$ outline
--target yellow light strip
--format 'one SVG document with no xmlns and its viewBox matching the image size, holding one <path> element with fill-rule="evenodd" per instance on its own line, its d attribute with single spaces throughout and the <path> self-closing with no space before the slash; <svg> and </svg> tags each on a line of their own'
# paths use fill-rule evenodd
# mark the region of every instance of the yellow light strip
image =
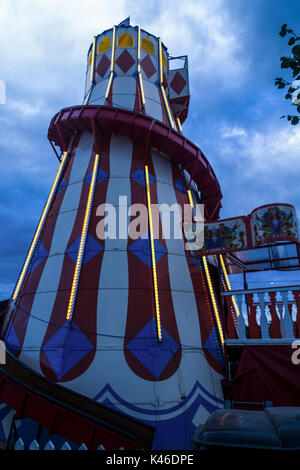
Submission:
<svg viewBox="0 0 300 470">
<path fill-rule="evenodd" d="M 116 28 L 114 25 L 113 30 L 113 34 L 112 49 L 111 66 L 111 72 L 113 72 L 114 68 L 114 63 L 115 47 L 115 38 L 116 32 Z"/>
<path fill-rule="evenodd" d="M 171 113 L 168 103 L 163 84 L 163 75 L 162 56 L 162 47 L 161 40 L 159 37 L 159 59 L 160 79 L 160 88 L 162 93 L 163 99 L 168 116 L 170 124 L 173 129 L 175 129 L 175 127 Z"/>
<path fill-rule="evenodd" d="M 177 124 L 180 132 L 182 132 L 182 128 L 181 123 L 179 118 L 176 118 Z"/>
<path fill-rule="evenodd" d="M 142 79 L 142 75 L 140 71 L 138 74 L 140 87 L 142 102 L 143 106 L 145 106 L 145 100 L 144 91 Z"/>
<path fill-rule="evenodd" d="M 17 283 L 12 296 L 12 300 L 16 300 L 20 290 L 33 254 L 41 232 L 43 227 L 51 205 L 56 190 L 64 167 L 67 155 L 67 152 L 64 152 L 63 157 L 61 161 L 55 178 L 51 189 L 45 206 L 43 211 L 33 239 L 28 253 L 23 267 Z"/>
<path fill-rule="evenodd" d="M 138 27 L 138 67 L 137 72 L 138 70 L 138 76 L 141 94 L 142 102 L 143 106 L 145 106 L 145 100 L 143 84 L 141 70 L 140 62 L 141 50 L 141 40 L 140 27 Z"/>
<path fill-rule="evenodd" d="M 161 85 L 161 89 L 165 105 L 169 119 L 170 123 L 172 128 L 175 129 L 175 127 L 174 123 L 168 103 L 164 88 L 162 84 Z"/>
<path fill-rule="evenodd" d="M 218 309 L 212 283 L 208 266 L 207 261 L 205 256 L 203 256 L 203 262 L 208 283 L 211 298 L 215 315 L 217 323 L 219 333 L 222 345 L 224 345 L 224 337 Z"/>
<path fill-rule="evenodd" d="M 95 51 L 96 39 L 95 36 L 93 40 L 92 55 L 91 70 L 91 74 L 90 79 L 92 83 L 94 80 L 94 69 L 95 55 Z"/>
<path fill-rule="evenodd" d="M 163 82 L 163 77 L 162 60 L 162 49 L 161 40 L 159 37 L 159 66 L 160 80 L 160 84 L 164 83 Z"/>
<path fill-rule="evenodd" d="M 116 28 L 114 25 L 113 30 L 113 39 L 112 44 L 111 63 L 111 68 L 109 80 L 105 96 L 105 99 L 107 99 L 109 94 L 112 81 L 113 77 L 114 69 L 114 64 L 115 46 L 115 42 Z"/>
<path fill-rule="evenodd" d="M 208 266 L 207 261 L 205 256 L 203 256 L 203 262 L 208 283 L 211 298 L 216 319 L 220 337 L 222 344 L 223 346 L 224 344 L 224 337 L 221 323 L 219 313 L 215 296 L 211 279 Z M 192 198 L 191 191 L 187 190 L 188 199 L 190 204 L 193 209 L 194 205 Z"/>
<path fill-rule="evenodd" d="M 222 254 L 219 254 L 223 272 L 225 279 L 227 287 L 228 290 L 231 291 L 231 286 L 227 273 L 226 268 Z M 232 296 L 232 299 L 237 316 L 241 315 L 240 314 L 239 309 L 238 307 L 234 296 Z"/>
<path fill-rule="evenodd" d="M 100 155 L 96 154 L 94 164 L 87 202 L 82 229 L 80 242 L 74 274 L 68 307 L 66 319 L 71 320 L 72 318 L 74 307 L 77 291 L 79 281 L 79 277 L 81 269 L 83 256 L 86 243 L 87 235 L 94 192 L 99 160 L 99 156 Z"/>
<path fill-rule="evenodd" d="M 158 341 L 161 342 L 162 338 L 161 328 L 160 313 L 159 299 L 158 290 L 157 276 L 156 265 L 155 254 L 154 243 L 153 230 L 152 215 L 151 200 L 149 182 L 149 177 L 148 166 L 145 166 L 145 171 L 146 187 L 147 193 L 148 213 L 149 221 L 150 237 L 151 251 L 152 263 L 153 275 L 154 291 L 155 303 L 156 313 L 157 327 Z"/>
<path fill-rule="evenodd" d="M 192 208 L 194 207 L 193 199 L 192 198 L 191 192 L 189 189 L 187 192 L 189 202 Z"/>
</svg>

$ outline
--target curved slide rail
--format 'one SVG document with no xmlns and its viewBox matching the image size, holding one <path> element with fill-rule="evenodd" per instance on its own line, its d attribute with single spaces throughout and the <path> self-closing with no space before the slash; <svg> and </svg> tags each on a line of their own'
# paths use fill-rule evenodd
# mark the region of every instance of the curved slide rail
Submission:
<svg viewBox="0 0 300 470">
<path fill-rule="evenodd" d="M 0 365 L 0 400 L 16 411 L 15 419 L 29 418 L 49 430 L 49 434 L 57 434 L 79 445 L 83 443 L 91 450 L 97 449 L 101 444 L 106 450 L 123 448 L 127 450 L 138 449 L 151 449 L 154 436 L 155 429 L 123 414 L 113 410 L 84 396 L 52 382 L 38 374 L 7 352 L 5 365 Z"/>
</svg>

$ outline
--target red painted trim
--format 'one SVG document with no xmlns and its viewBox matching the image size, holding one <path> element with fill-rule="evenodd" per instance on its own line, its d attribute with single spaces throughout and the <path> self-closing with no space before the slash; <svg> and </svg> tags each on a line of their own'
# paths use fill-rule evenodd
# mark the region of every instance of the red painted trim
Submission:
<svg viewBox="0 0 300 470">
<path fill-rule="evenodd" d="M 209 163 L 199 148 L 180 133 L 164 124 L 140 113 L 104 106 L 76 106 L 69 108 L 65 108 L 55 115 L 50 124 L 48 132 L 48 138 L 63 150 L 75 130 L 87 130 L 92 132 L 92 121 L 96 120 L 103 132 L 110 134 L 113 133 L 126 136 L 136 141 L 146 141 L 148 131 L 150 133 L 149 142 L 150 146 L 157 149 L 170 157 L 171 161 L 176 165 L 181 164 L 183 169 L 191 169 L 194 174 L 194 179 L 202 196 L 203 202 L 206 206 L 208 217 L 216 210 L 215 215 L 218 218 L 220 204 L 222 195 L 219 183 Z"/>
<path fill-rule="evenodd" d="M 139 436 L 125 433 L 121 429 L 119 430 L 105 422 L 81 412 L 35 389 L 26 385 L 5 371 L 5 366 L 0 371 L 0 400 L 16 411 L 16 415 L 17 419 L 28 418 L 38 423 L 42 426 L 50 430 L 51 433 L 58 434 L 71 441 L 80 444 L 84 442 L 90 450 L 97 449 L 101 443 L 105 449 L 117 449 L 123 446 L 125 450 L 131 450 L 139 448 Z"/>
</svg>

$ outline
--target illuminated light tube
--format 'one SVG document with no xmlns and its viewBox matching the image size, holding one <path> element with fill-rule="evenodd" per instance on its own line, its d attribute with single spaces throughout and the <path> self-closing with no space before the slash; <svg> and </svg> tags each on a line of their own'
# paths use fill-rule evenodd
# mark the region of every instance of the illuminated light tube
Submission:
<svg viewBox="0 0 300 470">
<path fill-rule="evenodd" d="M 90 79 L 92 83 L 94 80 L 94 70 L 95 54 L 96 39 L 95 36 L 93 40 L 92 55 L 91 70 L 91 74 Z"/>
<path fill-rule="evenodd" d="M 70 296 L 66 319 L 70 321 L 72 319 L 75 301 L 78 287 L 79 279 L 82 263 L 83 256 L 86 243 L 87 235 L 92 205 L 95 187 L 99 161 L 99 156 L 100 155 L 96 154 L 94 164 L 87 202 L 82 229 L 80 242 L 74 274 Z"/>
<path fill-rule="evenodd" d="M 35 249 L 46 219 L 54 197 L 57 188 L 64 168 L 67 156 L 67 152 L 63 152 L 63 157 L 61 161 L 55 178 L 51 189 L 45 206 L 43 211 L 39 222 L 33 239 L 23 267 L 17 283 L 12 296 L 12 300 L 15 301 L 19 293 L 26 275 L 28 267 L 30 263 Z"/>
<path fill-rule="evenodd" d="M 203 256 L 203 262 L 205 270 L 207 282 L 208 282 L 209 289 L 210 295 L 212 301 L 213 307 L 214 312 L 217 323 L 217 325 L 222 346 L 224 346 L 224 337 L 221 323 L 217 304 L 211 279 L 208 266 L 207 261 L 205 256 Z M 187 192 L 189 202 L 192 208 L 194 207 L 190 189 Z"/>
<path fill-rule="evenodd" d="M 164 83 L 163 82 L 163 78 L 162 61 L 162 49 L 161 40 L 159 37 L 159 58 L 160 74 L 160 84 Z"/>
<path fill-rule="evenodd" d="M 172 116 L 170 110 L 167 100 L 167 99 L 163 85 L 163 81 L 162 56 L 162 47 L 161 40 L 159 37 L 159 58 L 160 78 L 160 87 L 162 94 L 165 107 L 166 108 L 170 124 L 173 129 L 175 129 L 175 127 Z"/>
<path fill-rule="evenodd" d="M 170 123 L 172 128 L 175 129 L 175 127 L 169 107 L 167 100 L 167 99 L 163 85 L 162 83 L 161 85 L 160 85 L 163 97 L 163 98 L 167 112 L 169 120 Z"/>
<path fill-rule="evenodd" d="M 143 84 L 141 71 L 140 60 L 140 56 L 141 56 L 140 52 L 141 46 L 141 42 L 140 27 L 138 27 L 138 69 L 137 67 L 139 83 L 140 86 L 141 96 L 143 107 L 145 107 L 145 100 Z"/>
<path fill-rule="evenodd" d="M 113 32 L 112 50 L 111 61 L 111 68 L 109 80 L 107 88 L 105 95 L 105 99 L 107 99 L 109 95 L 110 90 L 114 72 L 114 64 L 115 46 L 115 42 L 116 28 L 114 25 Z"/>
<path fill-rule="evenodd" d="M 176 121 L 180 132 L 182 132 L 182 128 L 181 123 L 179 118 L 176 118 Z"/>
<path fill-rule="evenodd" d="M 145 108 L 145 101 L 144 90 L 143 85 L 141 72 L 139 70 L 138 74 L 140 87 L 142 102 L 142 103 Z"/>
<path fill-rule="evenodd" d="M 161 326 L 160 315 L 159 296 L 158 294 L 157 275 L 154 244 L 153 230 L 152 215 L 151 200 L 150 191 L 148 166 L 146 164 L 145 169 L 146 188 L 147 194 L 148 212 L 149 222 L 150 236 L 151 254 L 152 261 L 153 279 L 154 289 L 155 305 L 157 325 L 157 330 L 158 340 L 160 343 L 162 339 Z"/>
<path fill-rule="evenodd" d="M 226 282 L 227 288 L 230 292 L 231 290 L 231 286 L 226 269 L 226 268 L 222 254 L 219 255 L 223 272 Z M 238 307 L 234 296 L 232 296 L 232 299 L 237 316 L 241 315 L 240 314 L 239 309 Z"/>
<path fill-rule="evenodd" d="M 191 191 L 189 190 L 187 190 L 187 192 L 189 203 L 193 209 L 194 206 L 193 200 L 192 198 Z"/>
<path fill-rule="evenodd" d="M 212 302 L 218 329 L 222 345 L 224 345 L 224 337 L 221 323 L 218 309 L 216 300 L 212 283 L 206 258 L 207 257 L 203 256 L 203 262 L 208 283 L 211 298 Z"/>
</svg>

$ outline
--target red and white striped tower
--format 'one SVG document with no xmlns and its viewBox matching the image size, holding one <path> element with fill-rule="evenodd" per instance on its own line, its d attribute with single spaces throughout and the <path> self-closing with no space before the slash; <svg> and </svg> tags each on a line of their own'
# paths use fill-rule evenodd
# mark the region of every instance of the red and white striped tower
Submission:
<svg viewBox="0 0 300 470">
<path fill-rule="evenodd" d="M 2 333 L 8 346 L 18 358 L 47 378 L 153 425 L 157 428 L 155 448 L 184 448 L 189 446 L 195 426 L 204 421 L 209 413 L 222 406 L 223 342 L 220 314 L 207 260 L 193 257 L 185 248 L 184 240 L 165 237 L 168 228 L 161 212 L 159 220 L 160 236 L 153 229 L 152 215 L 154 204 L 165 204 L 165 212 L 173 205 L 204 203 L 207 220 L 217 219 L 220 207 L 221 193 L 215 173 L 199 148 L 183 136 L 181 126 L 188 113 L 189 95 L 187 57 L 180 57 L 182 68 L 171 69 L 173 61 L 161 40 L 127 21 L 94 37 L 88 55 L 84 104 L 63 109 L 51 120 L 48 136 L 52 144 L 60 147 L 62 153 L 59 168 L 11 300 Z M 116 238 L 98 239 L 101 216 L 97 208 L 104 203 L 126 214 L 120 205 L 144 204 L 147 208 L 148 228 L 138 239 L 132 239 L 128 233 L 118 234 Z"/>
</svg>

